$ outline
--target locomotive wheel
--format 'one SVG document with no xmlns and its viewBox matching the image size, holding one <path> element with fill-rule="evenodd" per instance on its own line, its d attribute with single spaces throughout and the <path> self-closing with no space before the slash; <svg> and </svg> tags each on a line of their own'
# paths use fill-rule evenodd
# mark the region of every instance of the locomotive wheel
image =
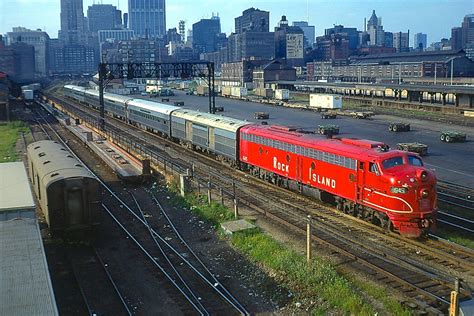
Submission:
<svg viewBox="0 0 474 316">
<path fill-rule="evenodd" d="M 447 143 L 451 142 L 452 140 L 450 136 L 448 135 L 446 135 L 445 139 Z"/>
<path fill-rule="evenodd" d="M 446 134 L 441 134 L 440 136 L 440 140 L 444 142 L 445 140 L 446 142 L 445 135 Z"/>
</svg>

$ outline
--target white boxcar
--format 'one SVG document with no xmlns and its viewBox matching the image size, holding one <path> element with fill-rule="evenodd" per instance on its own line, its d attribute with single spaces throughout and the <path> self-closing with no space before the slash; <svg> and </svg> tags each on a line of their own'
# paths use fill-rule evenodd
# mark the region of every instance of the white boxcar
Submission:
<svg viewBox="0 0 474 316">
<path fill-rule="evenodd" d="M 340 95 L 326 94 L 310 94 L 310 107 L 312 108 L 329 109 L 341 109 L 342 107 L 342 96 Z"/>
<path fill-rule="evenodd" d="M 275 92 L 275 99 L 280 100 L 285 100 L 285 101 L 289 100 L 289 90 L 287 89 L 276 89 Z"/>
<path fill-rule="evenodd" d="M 231 90 L 231 94 L 233 97 L 237 97 L 239 98 L 247 96 L 248 93 L 247 88 L 243 87 L 232 87 Z"/>
</svg>

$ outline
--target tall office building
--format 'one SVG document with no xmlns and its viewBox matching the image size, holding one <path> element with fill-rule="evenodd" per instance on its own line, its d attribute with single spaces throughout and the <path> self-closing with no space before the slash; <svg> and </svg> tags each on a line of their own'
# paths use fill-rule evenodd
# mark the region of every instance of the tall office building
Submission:
<svg viewBox="0 0 474 316">
<path fill-rule="evenodd" d="M 14 43 L 23 43 L 31 45 L 34 47 L 35 55 L 35 69 L 36 76 L 42 77 L 48 75 L 48 62 L 47 55 L 49 48 L 49 37 L 47 33 L 39 29 L 37 30 L 32 30 L 22 27 L 14 27 L 12 31 L 7 33 L 7 42 L 11 45 Z"/>
<path fill-rule="evenodd" d="M 393 46 L 396 50 L 396 52 L 408 52 L 409 50 L 409 30 L 407 33 L 399 32 L 397 32 L 393 33 Z"/>
<path fill-rule="evenodd" d="M 192 25 L 193 33 L 193 48 L 199 53 L 206 53 L 213 52 L 217 50 L 217 42 L 218 36 L 221 32 L 220 20 L 218 16 L 214 16 L 210 19 L 202 19 Z"/>
<path fill-rule="evenodd" d="M 304 56 L 304 33 L 302 29 L 298 27 L 294 26 L 289 26 L 285 15 L 280 20 L 277 27 L 275 27 L 275 58 L 282 58 L 286 59 L 286 63 L 291 66 L 298 66 L 302 65 Z"/>
<path fill-rule="evenodd" d="M 142 38 L 162 38 L 166 33 L 166 23 L 165 0 L 128 0 L 128 8 L 129 28 L 133 30 L 136 36 Z"/>
<path fill-rule="evenodd" d="M 357 28 L 344 27 L 343 25 L 335 25 L 331 28 L 325 29 L 325 36 L 340 35 L 347 38 L 349 42 L 349 49 L 354 52 L 357 48 L 359 44 L 359 35 L 357 29 Z"/>
<path fill-rule="evenodd" d="M 452 49 L 460 49 L 464 48 L 468 45 L 474 43 L 474 14 L 469 14 L 464 17 L 461 27 L 452 28 L 451 43 Z"/>
<path fill-rule="evenodd" d="M 109 4 L 95 4 L 88 7 L 87 13 L 88 23 L 88 30 L 95 33 L 101 30 L 109 30 L 120 29 L 122 25 L 122 20 L 121 11 L 114 6 Z"/>
<path fill-rule="evenodd" d="M 375 11 L 374 9 L 372 15 L 367 23 L 367 31 L 370 37 L 370 45 L 373 46 L 381 46 L 384 44 L 385 40 L 384 32 L 382 24 L 382 18 L 376 16 Z"/>
<path fill-rule="evenodd" d="M 292 25 L 298 27 L 302 29 L 304 33 L 304 43 L 305 48 L 311 48 L 315 41 L 315 26 L 312 26 L 307 23 L 309 22 L 303 21 L 297 21 L 292 23 Z"/>
<path fill-rule="evenodd" d="M 61 11 L 60 16 L 61 24 L 61 28 L 59 32 L 59 38 L 63 43 L 68 44 L 83 44 L 86 40 L 86 36 L 85 31 L 86 31 L 84 15 L 83 10 L 83 0 L 61 0 Z"/>
<path fill-rule="evenodd" d="M 240 34 L 244 32 L 250 31 L 257 32 L 269 32 L 269 12 L 257 9 L 252 7 L 242 12 L 242 15 L 236 18 L 235 19 L 235 33 Z"/>
<path fill-rule="evenodd" d="M 420 33 L 416 33 L 414 36 L 414 41 L 413 46 L 415 50 L 422 51 L 427 48 L 427 34 Z"/>
</svg>

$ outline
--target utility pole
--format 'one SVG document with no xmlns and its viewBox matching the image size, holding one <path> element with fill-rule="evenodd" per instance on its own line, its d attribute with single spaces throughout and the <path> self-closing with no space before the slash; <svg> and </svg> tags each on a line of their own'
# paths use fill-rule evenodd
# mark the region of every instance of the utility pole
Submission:
<svg viewBox="0 0 474 316">
<path fill-rule="evenodd" d="M 398 84 L 401 84 L 402 72 L 401 66 L 402 68 L 402 63 L 399 63 L 399 77 Z"/>
<path fill-rule="evenodd" d="M 453 67 L 454 57 L 451 61 L 451 75 L 450 84 L 453 85 Z"/>
</svg>

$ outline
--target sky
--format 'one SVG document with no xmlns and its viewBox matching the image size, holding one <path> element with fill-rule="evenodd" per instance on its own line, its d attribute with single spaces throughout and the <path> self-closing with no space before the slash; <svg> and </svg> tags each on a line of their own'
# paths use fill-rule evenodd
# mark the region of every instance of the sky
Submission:
<svg viewBox="0 0 474 316">
<path fill-rule="evenodd" d="M 385 31 L 397 32 L 410 30 L 410 44 L 412 44 L 414 34 L 420 32 L 428 34 L 428 43 L 438 41 L 442 38 L 450 38 L 452 27 L 461 25 L 462 20 L 465 15 L 474 13 L 474 0 L 224 0 L 167 0 L 166 5 L 167 29 L 178 26 L 178 21 L 182 19 L 186 21 L 186 28 L 191 30 L 192 24 L 203 18 L 210 18 L 213 13 L 220 15 L 222 31 L 228 34 L 234 30 L 234 18 L 241 15 L 242 11 L 248 8 L 253 7 L 263 10 L 270 11 L 270 31 L 277 24 L 282 15 L 286 15 L 289 21 L 305 21 L 309 16 L 309 23 L 316 26 L 316 35 L 324 35 L 324 28 L 329 28 L 336 24 L 341 24 L 348 27 L 356 27 L 363 31 L 364 19 L 371 16 L 372 10 L 376 11 L 377 16 L 382 17 L 382 23 Z M 0 0 L 0 35 L 10 31 L 13 26 L 22 26 L 32 29 L 40 28 L 47 31 L 51 38 L 56 38 L 60 24 L 60 0 Z M 105 4 L 112 4 L 119 7 L 123 13 L 127 11 L 127 0 L 84 0 L 84 15 L 88 6 L 101 1 Z"/>
</svg>

